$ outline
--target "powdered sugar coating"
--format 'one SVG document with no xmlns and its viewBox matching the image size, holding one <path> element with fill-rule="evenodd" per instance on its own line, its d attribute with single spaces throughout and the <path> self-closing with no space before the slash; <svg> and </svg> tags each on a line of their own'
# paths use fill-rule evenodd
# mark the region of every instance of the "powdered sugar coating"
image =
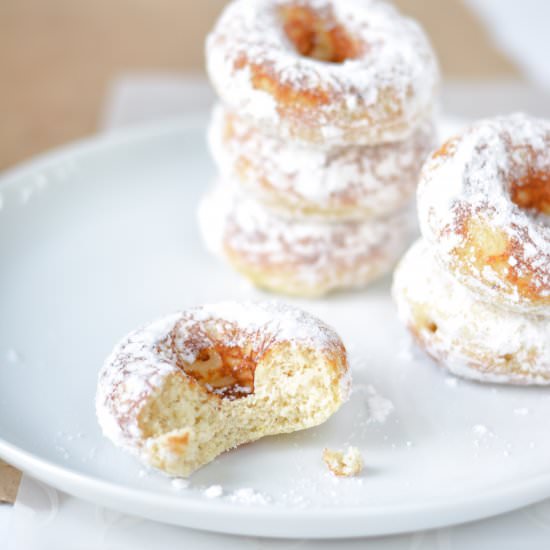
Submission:
<svg viewBox="0 0 550 550">
<path fill-rule="evenodd" d="M 456 375 L 485 382 L 550 385 L 550 319 L 505 311 L 478 300 L 471 292 L 443 270 L 438 264 L 425 241 L 419 240 L 407 253 L 395 271 L 393 293 L 400 318 L 430 355 Z"/>
<path fill-rule="evenodd" d="M 229 182 L 224 182 L 203 199 L 199 211 L 199 220 L 204 240 L 211 251 L 229 259 L 234 266 L 256 282 L 256 276 L 261 278 L 260 285 L 279 291 L 313 296 L 339 288 L 350 288 L 364 286 L 391 268 L 410 241 L 413 223 L 411 213 L 407 211 L 398 212 L 391 217 L 360 222 L 345 222 L 307 221 L 282 218 L 252 199 L 244 196 Z"/>
<path fill-rule="evenodd" d="M 550 219 L 548 215 L 523 208 L 512 202 L 510 187 L 534 172 L 550 175 L 550 122 L 534 119 L 521 113 L 510 116 L 481 121 L 459 136 L 449 141 L 441 151 L 434 153 L 423 169 L 418 190 L 418 210 L 422 234 L 432 247 L 437 258 L 459 281 L 478 293 L 481 299 L 518 311 L 545 315 L 549 314 L 550 294 Z M 469 228 L 473 223 L 489 227 L 492 235 L 496 234 L 505 240 L 506 248 L 498 258 L 507 260 L 506 269 L 498 271 L 488 260 L 481 267 L 474 262 L 483 252 L 470 245 L 471 232 Z M 518 283 L 529 284 L 530 297 L 523 295 Z M 550 176 L 544 184 L 550 187 Z"/>
<path fill-rule="evenodd" d="M 153 322 L 131 333 L 118 343 L 106 361 L 99 374 L 96 402 L 96 413 L 103 432 L 109 439 L 135 453 L 139 453 L 143 437 L 138 422 L 138 415 L 148 398 L 160 389 L 167 377 L 172 374 L 189 377 L 181 367 L 181 362 L 192 364 L 200 351 L 214 345 L 205 326 L 221 335 L 226 346 L 250 347 L 256 350 L 264 350 L 279 343 L 284 343 L 314 350 L 320 353 L 331 352 L 345 353 L 345 349 L 338 335 L 326 324 L 300 309 L 275 301 L 262 302 L 225 302 L 194 307 Z M 351 385 L 349 368 L 340 373 L 341 400 L 346 400 L 350 393 Z"/>
<path fill-rule="evenodd" d="M 348 143 L 367 144 L 401 140 L 408 136 L 431 107 L 439 77 L 436 59 L 427 38 L 417 24 L 401 15 L 389 4 L 373 0 L 237 0 L 228 5 L 207 41 L 206 53 L 208 71 L 213 84 L 224 103 L 266 130 L 284 138 L 335 145 Z M 280 9 L 289 6 L 305 6 L 322 13 L 330 12 L 345 29 L 361 43 L 361 55 L 338 63 L 325 62 L 300 55 L 285 34 Z M 287 100 L 289 96 L 306 98 L 302 101 Z"/>
<path fill-rule="evenodd" d="M 382 216 L 402 208 L 415 192 L 421 166 L 434 145 L 435 129 L 431 119 L 426 120 L 408 139 L 402 142 L 372 146 L 353 146 L 330 148 L 303 146 L 264 133 L 233 113 L 218 105 L 214 110 L 209 133 L 210 148 L 223 178 L 238 180 L 262 202 L 282 214 L 295 217 L 343 219 L 362 219 Z"/>
</svg>

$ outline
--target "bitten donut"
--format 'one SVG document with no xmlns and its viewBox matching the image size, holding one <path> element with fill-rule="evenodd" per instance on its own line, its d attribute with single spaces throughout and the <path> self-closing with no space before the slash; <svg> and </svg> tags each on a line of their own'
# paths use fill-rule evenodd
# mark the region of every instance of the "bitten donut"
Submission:
<svg viewBox="0 0 550 550">
<path fill-rule="evenodd" d="M 225 451 L 267 435 L 292 432 L 317 425 L 328 419 L 350 395 L 350 378 L 346 351 L 338 335 L 321 321 L 296 308 L 274 303 L 239 303 L 228 302 L 189 309 L 152 323 L 128 335 L 117 345 L 100 372 L 96 400 L 97 416 L 104 435 L 117 445 L 138 456 L 142 462 L 175 476 L 187 476 Z"/>
<path fill-rule="evenodd" d="M 431 109 L 438 81 L 438 68 L 434 53 L 424 33 L 416 23 L 400 15 L 393 7 L 381 2 L 370 0 L 237 0 L 228 5 L 207 40 L 206 53 L 208 71 L 212 82 L 223 102 L 262 129 L 278 136 L 308 143 L 321 143 L 326 145 L 369 144 L 398 141 L 407 138 Z"/>
<path fill-rule="evenodd" d="M 393 293 L 399 316 L 421 347 L 440 364 L 456 375 L 485 382 L 550 385 L 550 318 L 531 316 L 513 312 L 508 312 L 476 299 L 474 295 L 441 268 L 424 241 L 420 239 L 407 253 L 395 271 Z"/>
<path fill-rule="evenodd" d="M 374 146 L 349 146 L 329 149 L 297 145 L 280 138 L 267 135 L 232 112 L 218 105 L 214 111 L 209 133 L 209 138 L 212 154 L 224 177 L 238 181 L 264 204 L 284 215 L 303 218 L 336 219 L 363 219 L 383 216 L 404 207 L 416 190 L 420 168 L 435 144 L 433 122 L 427 119 L 406 141 Z"/>
<path fill-rule="evenodd" d="M 391 269 L 408 244 L 413 221 L 410 212 L 401 212 L 387 218 L 361 222 L 338 222 L 332 223 L 286 219 L 270 211 L 252 199 L 242 196 L 230 182 L 224 182 L 204 198 L 199 210 L 199 221 L 205 243 L 212 252 L 226 258 L 233 267 L 257 286 L 279 293 L 307 297 L 315 297 L 337 289 L 345 289 L 363 287 Z"/>
<path fill-rule="evenodd" d="M 525 313 L 548 315 L 550 310 L 550 123 L 519 114 L 479 122 L 462 134 L 451 139 L 432 155 L 423 168 L 418 191 L 418 208 L 422 234 L 432 247 L 437 258 L 460 282 L 478 294 L 479 298 L 502 307 Z"/>
</svg>

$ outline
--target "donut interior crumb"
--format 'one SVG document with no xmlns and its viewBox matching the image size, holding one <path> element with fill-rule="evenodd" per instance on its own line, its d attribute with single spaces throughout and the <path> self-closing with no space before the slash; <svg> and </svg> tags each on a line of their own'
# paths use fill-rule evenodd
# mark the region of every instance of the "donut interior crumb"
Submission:
<svg viewBox="0 0 550 550">
<path fill-rule="evenodd" d="M 346 451 L 324 448 L 322 456 L 323 460 L 330 471 L 335 475 L 341 477 L 350 477 L 358 475 L 363 469 L 363 458 L 358 448 L 349 446 Z"/>
<path fill-rule="evenodd" d="M 338 409 L 341 402 L 340 383 L 336 367 L 327 363 L 323 355 L 311 350 L 295 350 L 292 345 L 278 347 L 277 353 L 267 353 L 247 374 L 247 388 L 236 391 L 232 377 L 224 378 L 229 387 L 223 388 L 220 382 L 220 365 L 227 363 L 227 358 L 220 360 L 217 353 L 201 354 L 196 362 L 186 367 L 187 374 L 195 378 L 195 383 L 182 376 L 169 376 L 160 389 L 150 398 L 139 416 L 139 426 L 145 439 L 144 453 L 149 463 L 170 474 L 185 477 L 201 466 L 209 462 L 222 452 L 267 435 L 291 432 L 320 424 Z M 206 379 L 209 383 L 207 392 L 201 389 Z M 208 372 L 208 368 L 215 370 L 215 376 Z"/>
</svg>

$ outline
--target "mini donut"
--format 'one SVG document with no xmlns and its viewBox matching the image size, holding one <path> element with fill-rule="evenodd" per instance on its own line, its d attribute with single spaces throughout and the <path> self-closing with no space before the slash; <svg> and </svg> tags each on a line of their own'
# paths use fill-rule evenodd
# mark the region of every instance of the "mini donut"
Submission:
<svg viewBox="0 0 550 550">
<path fill-rule="evenodd" d="M 223 176 L 238 181 L 260 201 L 280 213 L 300 218 L 363 219 L 382 216 L 403 208 L 415 191 L 422 164 L 433 148 L 435 131 L 433 123 L 428 120 L 403 142 L 373 146 L 352 146 L 332 148 L 306 147 L 267 135 L 232 112 L 218 105 L 214 112 L 210 128 L 209 137 L 212 154 Z"/>
<path fill-rule="evenodd" d="M 399 316 L 420 346 L 439 364 L 458 376 L 485 382 L 516 384 L 550 385 L 550 318 L 531 316 L 511 311 L 506 311 L 481 301 L 472 293 L 441 268 L 424 240 L 420 240 L 409 250 L 396 269 L 394 277 L 393 292 Z"/>
<path fill-rule="evenodd" d="M 192 308 L 149 324 L 127 335 L 115 348 L 100 371 L 96 399 L 97 418 L 105 436 L 118 446 L 137 456 L 143 463 L 173 476 L 186 477 L 225 451 L 268 435 L 293 432 L 320 424 L 329 418 L 349 396 L 351 382 L 346 351 L 339 336 L 321 321 L 299 309 L 271 302 L 257 303 L 224 303 Z"/>
<path fill-rule="evenodd" d="M 418 209 L 422 234 L 432 247 L 437 258 L 461 283 L 477 293 L 480 298 L 493 304 L 519 312 L 548 315 L 550 310 L 550 123 L 519 114 L 479 122 L 461 134 L 451 139 L 432 155 L 423 168 L 418 189 Z"/>
<path fill-rule="evenodd" d="M 213 85 L 224 103 L 263 130 L 278 136 L 308 143 L 320 143 L 328 145 L 369 144 L 398 141 L 408 137 L 431 109 L 439 77 L 436 58 L 425 34 L 417 24 L 401 15 L 391 5 L 371 0 L 236 0 L 227 6 L 207 41 L 206 49 L 207 67 Z"/>
<path fill-rule="evenodd" d="M 205 197 L 199 209 L 199 222 L 206 245 L 212 252 L 226 259 L 232 267 L 260 288 L 288 295 L 307 297 L 320 296 L 334 290 L 363 287 L 390 270 L 407 246 L 413 221 L 409 212 L 401 212 L 385 219 L 375 219 L 363 222 L 336 222 L 310 221 L 286 219 L 269 210 L 251 198 L 242 196 L 230 182 L 224 182 Z"/>
</svg>

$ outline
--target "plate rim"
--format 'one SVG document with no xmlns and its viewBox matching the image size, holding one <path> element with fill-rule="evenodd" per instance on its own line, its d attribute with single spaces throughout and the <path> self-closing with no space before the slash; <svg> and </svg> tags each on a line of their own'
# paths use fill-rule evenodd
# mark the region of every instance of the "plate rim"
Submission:
<svg viewBox="0 0 550 550">
<path fill-rule="evenodd" d="M 39 457 L 0 438 L 0 456 L 24 472 L 30 472 L 31 476 L 57 489 L 87 500 L 105 505 L 105 499 L 114 494 L 128 502 L 149 506 L 155 506 L 183 513 L 192 511 L 221 517 L 229 521 L 245 517 L 269 523 L 269 528 L 252 529 L 247 531 L 213 526 L 209 531 L 224 533 L 280 538 L 306 537 L 311 538 L 350 538 L 395 535 L 418 530 L 431 529 L 481 520 L 515 510 L 542 500 L 550 494 L 550 473 L 534 475 L 525 480 L 494 487 L 476 495 L 475 501 L 465 496 L 444 499 L 436 498 L 413 505 L 382 505 L 365 513 L 365 508 L 360 506 L 345 506 L 302 509 L 265 506 L 236 505 L 222 500 L 203 499 L 181 493 L 164 494 L 118 485 L 114 482 L 98 479 Z M 353 523 L 363 519 L 363 527 L 352 529 L 350 534 L 343 533 L 334 525 L 343 520 Z M 399 525 L 390 530 L 369 523 L 385 519 Z M 168 523 L 194 528 L 193 522 L 164 520 Z M 284 522 L 294 534 L 281 534 L 279 522 Z M 312 532 L 311 527 L 319 521 L 326 522 L 320 533 L 318 524 Z M 67 489 L 67 485 L 78 484 L 82 491 Z M 88 490 L 95 498 L 82 497 L 82 492 Z M 438 521 L 425 521 L 428 516 L 442 518 Z M 306 529 L 300 529 L 299 525 L 304 522 Z M 141 513 L 142 517 L 152 517 Z M 481 506 L 485 511 L 479 513 Z"/>
</svg>

